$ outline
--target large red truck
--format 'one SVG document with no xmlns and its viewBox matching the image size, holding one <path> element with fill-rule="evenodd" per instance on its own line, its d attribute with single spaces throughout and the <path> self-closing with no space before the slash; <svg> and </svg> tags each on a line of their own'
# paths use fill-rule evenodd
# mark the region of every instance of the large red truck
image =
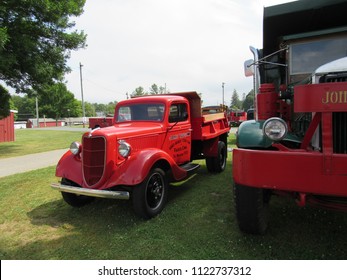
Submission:
<svg viewBox="0 0 347 280">
<path fill-rule="evenodd" d="M 255 106 L 255 120 L 243 122 L 238 129 L 237 138 L 237 148 L 233 150 L 233 174 L 236 214 L 240 229 L 247 233 L 263 234 L 268 226 L 268 209 L 271 195 L 286 195 L 294 198 L 301 207 L 308 203 L 332 209 L 347 210 L 347 49 L 347 23 L 346 19 L 347 1 L 337 0 L 305 0 L 264 8 L 263 37 L 263 49 L 250 48 L 255 58 L 245 63 L 247 75 L 252 74 L 257 91 Z"/>
<path fill-rule="evenodd" d="M 61 178 L 61 183 L 53 183 L 52 187 L 60 191 L 64 200 L 73 207 L 80 207 L 90 202 L 96 197 L 122 199 L 132 199 L 135 212 L 140 216 L 147 219 L 155 216 L 163 210 L 168 196 L 169 182 L 184 180 L 198 168 L 199 164 L 191 162 L 196 159 L 206 159 L 207 169 L 211 172 L 223 172 L 226 166 L 227 151 L 228 123 L 224 113 L 202 115 L 201 100 L 196 92 L 181 93 L 139 97 L 119 102 L 116 107 L 113 125 L 102 128 L 97 128 L 83 135 L 81 143 L 72 143 L 69 151 L 65 153 L 58 163 L 56 170 L 56 176 Z"/>
</svg>

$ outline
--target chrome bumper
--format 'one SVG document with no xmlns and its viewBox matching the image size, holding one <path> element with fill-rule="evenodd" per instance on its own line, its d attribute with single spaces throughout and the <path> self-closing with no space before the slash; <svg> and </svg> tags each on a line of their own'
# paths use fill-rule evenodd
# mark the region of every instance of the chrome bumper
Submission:
<svg viewBox="0 0 347 280">
<path fill-rule="evenodd" d="M 77 187 L 56 183 L 52 183 L 51 186 L 52 188 L 62 192 L 74 193 L 75 194 L 89 196 L 102 198 L 119 199 L 128 200 L 130 196 L 128 191 L 111 191 L 105 190 L 89 189 Z"/>
</svg>

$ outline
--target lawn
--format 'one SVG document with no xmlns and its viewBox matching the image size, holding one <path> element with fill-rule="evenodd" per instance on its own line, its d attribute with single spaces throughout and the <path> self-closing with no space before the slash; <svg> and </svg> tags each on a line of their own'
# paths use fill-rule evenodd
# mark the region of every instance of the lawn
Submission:
<svg viewBox="0 0 347 280">
<path fill-rule="evenodd" d="M 0 259 L 162 259 L 166 260 L 181 259 L 216 259 L 220 260 L 231 259 L 345 259 L 347 255 L 345 240 L 347 233 L 347 214 L 310 208 L 298 208 L 292 200 L 278 197 L 274 197 L 271 202 L 271 218 L 269 232 L 264 236 L 243 235 L 238 229 L 235 218 L 232 189 L 232 160 L 229 152 L 227 169 L 223 173 L 211 175 L 207 172 L 204 161 L 200 161 L 201 167 L 196 175 L 183 183 L 171 185 L 168 204 L 162 213 L 154 219 L 147 221 L 140 219 L 133 213 L 131 201 L 123 201 L 100 199 L 89 205 L 79 209 L 68 206 L 61 198 L 60 193 L 51 189 L 48 184 L 56 181 L 53 167 L 7 177 L 0 179 Z M 233 145 L 234 139 L 232 135 L 228 141 Z"/>
<path fill-rule="evenodd" d="M 57 131 L 41 129 L 40 130 L 28 129 L 19 129 L 15 131 L 15 141 L 13 142 L 0 143 L 0 159 L 10 157 L 20 156 L 28 154 L 37 153 L 58 149 L 68 148 L 71 142 L 76 141 L 81 139 L 82 132 L 70 131 Z"/>
</svg>

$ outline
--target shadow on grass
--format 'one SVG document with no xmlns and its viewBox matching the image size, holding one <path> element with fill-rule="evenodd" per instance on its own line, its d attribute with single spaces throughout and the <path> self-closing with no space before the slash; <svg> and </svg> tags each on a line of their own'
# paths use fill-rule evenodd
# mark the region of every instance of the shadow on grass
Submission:
<svg viewBox="0 0 347 280">
<path fill-rule="evenodd" d="M 31 239 L 16 246 L 8 246 L 1 249 L 0 255 L 2 259 L 150 259 L 279 259 L 346 259 L 345 237 L 347 233 L 347 214 L 312 208 L 298 208 L 293 201 L 282 197 L 273 197 L 270 204 L 270 223 L 268 233 L 263 236 L 248 235 L 240 232 L 236 222 L 232 186 L 231 162 L 229 157 L 226 171 L 220 174 L 209 174 L 203 164 L 194 177 L 181 183 L 171 185 L 168 202 L 165 209 L 159 216 L 147 221 L 140 219 L 133 213 L 131 201 L 99 199 L 93 203 L 82 208 L 72 208 L 61 199 L 56 197 L 30 210 L 27 214 L 30 223 Z"/>
<path fill-rule="evenodd" d="M 22 149 L 18 146 L 18 145 L 10 143 L 6 142 L 8 143 L 2 143 L 4 144 L 0 145 L 0 155 L 5 155 L 7 156 L 0 157 L 1 158 L 10 157 L 15 154 Z"/>
</svg>

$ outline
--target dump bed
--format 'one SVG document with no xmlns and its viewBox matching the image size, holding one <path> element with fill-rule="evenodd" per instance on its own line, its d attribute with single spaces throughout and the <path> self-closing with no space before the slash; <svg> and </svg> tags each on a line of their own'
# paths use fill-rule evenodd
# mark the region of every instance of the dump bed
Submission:
<svg viewBox="0 0 347 280">
<path fill-rule="evenodd" d="M 177 93 L 173 94 L 185 97 L 190 103 L 190 111 L 192 127 L 192 140 L 202 140 L 202 141 L 211 139 L 223 134 L 228 133 L 230 129 L 229 127 L 227 118 L 225 113 L 221 112 L 222 113 L 209 114 L 203 115 L 202 112 L 201 99 L 197 92 L 184 92 L 182 93 Z"/>
</svg>

